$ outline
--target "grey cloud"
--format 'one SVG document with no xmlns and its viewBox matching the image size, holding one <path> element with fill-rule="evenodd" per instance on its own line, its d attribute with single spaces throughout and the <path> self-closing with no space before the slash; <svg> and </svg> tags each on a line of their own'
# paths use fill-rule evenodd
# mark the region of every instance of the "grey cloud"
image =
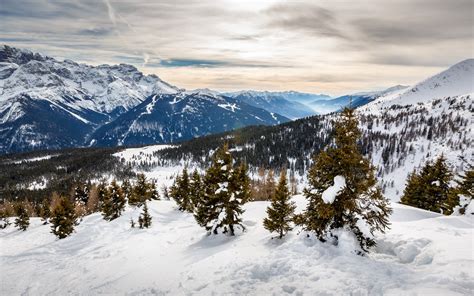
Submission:
<svg viewBox="0 0 474 296">
<path fill-rule="evenodd" d="M 278 4 L 270 8 L 266 12 L 270 19 L 267 25 L 271 28 L 277 27 L 275 28 L 290 30 L 299 30 L 320 37 L 331 37 L 346 38 L 346 35 L 338 26 L 339 21 L 336 15 L 333 11 L 311 3 L 299 2 L 294 3 Z"/>
</svg>

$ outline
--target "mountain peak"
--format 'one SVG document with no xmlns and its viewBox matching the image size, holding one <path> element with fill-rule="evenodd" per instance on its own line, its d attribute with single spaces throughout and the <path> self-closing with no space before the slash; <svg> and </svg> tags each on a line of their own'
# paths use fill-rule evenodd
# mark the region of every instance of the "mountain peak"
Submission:
<svg viewBox="0 0 474 296">
<path fill-rule="evenodd" d="M 24 49 L 20 49 L 6 45 L 3 45 L 0 49 L 0 62 L 14 63 L 19 65 L 27 63 L 32 60 L 40 61 L 44 61 L 49 58 L 42 55 L 38 53 L 34 53 L 31 51 Z"/>
<path fill-rule="evenodd" d="M 407 105 L 425 102 L 429 100 L 440 99 L 448 97 L 465 95 L 474 93 L 474 59 L 467 59 L 453 65 L 445 70 L 426 79 L 410 87 L 389 93 L 381 97 L 369 105 L 368 108 L 372 106 L 385 107 L 391 105 Z"/>
</svg>

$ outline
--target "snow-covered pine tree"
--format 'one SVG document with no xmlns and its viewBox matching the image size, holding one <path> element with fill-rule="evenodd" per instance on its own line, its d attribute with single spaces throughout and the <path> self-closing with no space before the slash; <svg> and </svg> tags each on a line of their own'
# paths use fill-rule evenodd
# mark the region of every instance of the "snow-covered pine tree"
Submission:
<svg viewBox="0 0 474 296">
<path fill-rule="evenodd" d="M 48 223 L 48 219 L 49 219 L 51 215 L 51 211 L 50 209 L 51 203 L 49 199 L 48 198 L 44 198 L 46 199 L 43 199 L 40 209 L 39 215 L 41 219 L 42 222 L 43 220 L 43 225 L 49 224 Z"/>
<path fill-rule="evenodd" d="M 199 206 L 203 198 L 204 193 L 204 189 L 200 174 L 199 174 L 197 170 L 194 170 L 191 177 L 190 184 L 189 193 L 190 199 L 194 209 Z"/>
<path fill-rule="evenodd" d="M 76 204 L 81 204 L 79 205 L 84 206 L 86 205 L 89 198 L 89 191 L 87 185 L 82 183 L 79 183 L 75 186 L 74 191 L 74 200 Z"/>
<path fill-rule="evenodd" d="M 128 202 L 130 198 L 132 190 L 132 187 L 130 181 L 127 179 L 123 180 L 121 187 L 122 191 L 122 192 L 126 201 Z"/>
<path fill-rule="evenodd" d="M 4 229 L 8 227 L 11 223 L 9 219 L 9 215 L 6 209 L 1 209 L 0 212 L 0 229 Z"/>
<path fill-rule="evenodd" d="M 289 231 L 292 230 L 291 223 L 294 215 L 294 211 L 296 207 L 294 203 L 295 202 L 291 202 L 291 196 L 287 184 L 286 174 L 286 170 L 282 170 L 279 181 L 272 199 L 271 205 L 267 209 L 267 213 L 268 217 L 264 219 L 263 224 L 265 229 L 269 230 L 271 232 L 277 232 L 280 239 Z"/>
<path fill-rule="evenodd" d="M 308 178 L 309 188 L 305 188 L 304 193 L 308 200 L 308 204 L 305 212 L 297 217 L 296 221 L 302 225 L 304 230 L 314 232 L 321 241 L 332 239 L 335 244 L 338 238 L 334 231 L 338 229 L 346 229 L 350 231 L 356 236 L 362 250 L 367 252 L 369 248 L 375 245 L 373 234 L 377 231 L 383 232 L 389 225 L 388 217 L 391 212 L 388 200 L 382 194 L 374 174 L 375 169 L 367 159 L 363 157 L 358 148 L 357 143 L 360 136 L 357 117 L 352 109 L 345 108 L 339 115 L 335 123 L 335 145 L 317 155 L 314 160 L 314 164 L 310 169 Z"/>
<path fill-rule="evenodd" d="M 451 214 L 456 203 L 452 202 L 452 197 L 450 183 L 453 177 L 446 162 L 446 158 L 442 155 L 433 162 L 428 161 L 420 171 L 418 174 L 415 170 L 408 178 L 407 184 L 400 202 L 404 204 L 435 212 L 443 213 L 447 215 Z"/>
<path fill-rule="evenodd" d="M 177 176 L 175 182 L 171 188 L 170 195 L 177 204 L 180 211 L 184 211 L 193 212 L 193 205 L 191 201 L 190 190 L 190 182 L 188 173 L 186 167 L 182 170 L 182 174 Z"/>
<path fill-rule="evenodd" d="M 155 200 L 159 200 L 160 198 L 159 193 L 157 188 L 156 183 L 153 179 L 150 184 L 150 199 Z"/>
<path fill-rule="evenodd" d="M 144 228 L 148 228 L 151 226 L 152 222 L 152 218 L 148 211 L 148 207 L 146 201 L 144 203 L 143 211 L 139 217 L 138 221 L 139 225 L 139 228 L 143 229 Z"/>
<path fill-rule="evenodd" d="M 428 194 L 434 198 L 434 202 L 436 206 L 435 211 L 448 215 L 452 214 L 455 204 L 450 203 L 450 194 L 451 188 L 450 184 L 453 178 L 453 175 L 448 166 L 446 159 L 444 155 L 440 155 L 435 161 L 433 165 L 433 170 L 428 182 L 429 190 Z"/>
<path fill-rule="evenodd" d="M 70 235 L 74 231 L 74 227 L 76 224 L 76 217 L 74 209 L 74 204 L 69 198 L 62 196 L 54 207 L 52 211 L 50 220 L 52 232 L 54 234 L 60 239 L 62 239 Z"/>
<path fill-rule="evenodd" d="M 245 227 L 242 225 L 240 216 L 243 212 L 242 206 L 249 198 L 249 184 L 240 184 L 244 174 L 248 174 L 247 173 L 244 165 L 241 169 L 234 170 L 232 157 L 228 149 L 228 145 L 225 144 L 215 152 L 211 166 L 207 170 L 204 179 L 204 194 L 202 200 L 198 205 L 195 212 L 195 218 L 199 225 L 205 228 L 210 233 L 218 234 L 218 230 L 222 229 L 223 233 L 227 233 L 230 235 L 235 235 L 235 226 L 239 226 L 245 231 Z"/>
<path fill-rule="evenodd" d="M 14 225 L 19 229 L 23 231 L 26 231 L 29 226 L 30 222 L 30 221 L 26 207 L 24 203 L 22 202 L 17 202 L 15 205 L 16 218 L 14 222 Z"/>
<path fill-rule="evenodd" d="M 470 166 L 468 170 L 463 174 L 460 175 L 460 180 L 456 180 L 457 186 L 452 190 L 451 199 L 451 204 L 457 206 L 460 214 L 474 215 L 474 206 L 473 202 L 474 196 L 474 167 Z"/>
</svg>

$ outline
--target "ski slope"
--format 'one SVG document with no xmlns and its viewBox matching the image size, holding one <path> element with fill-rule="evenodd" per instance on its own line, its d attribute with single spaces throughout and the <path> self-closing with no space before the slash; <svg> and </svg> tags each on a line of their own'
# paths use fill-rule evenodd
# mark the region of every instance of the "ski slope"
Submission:
<svg viewBox="0 0 474 296">
<path fill-rule="evenodd" d="M 85 217 L 72 236 L 58 241 L 50 232 L 50 226 L 41 225 L 39 219 L 33 217 L 29 230 L 21 232 L 12 227 L 0 231 L 1 295 L 268 295 L 472 295 L 474 289 L 473 218 L 459 216 L 445 216 L 393 203 L 392 228 L 386 234 L 378 236 L 378 247 L 365 257 L 354 254 L 354 240 L 349 234 L 341 233 L 339 246 L 324 244 L 295 230 L 282 240 L 275 239 L 261 226 L 268 202 L 249 202 L 242 219 L 248 230 L 233 237 L 223 236 L 208 236 L 195 222 L 192 215 L 178 211 L 174 202 L 162 200 L 149 203 L 153 226 L 148 229 L 131 229 L 129 223 L 131 216 L 136 220 L 140 211 L 129 207 L 123 216 L 111 222 L 104 221 L 99 213 Z M 294 196 L 299 211 L 305 207 L 305 199 L 301 196 Z"/>
</svg>

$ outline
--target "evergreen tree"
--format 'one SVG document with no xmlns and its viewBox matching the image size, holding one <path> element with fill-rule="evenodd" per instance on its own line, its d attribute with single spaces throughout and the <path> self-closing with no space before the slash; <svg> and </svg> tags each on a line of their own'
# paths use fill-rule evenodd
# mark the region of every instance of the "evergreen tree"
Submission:
<svg viewBox="0 0 474 296">
<path fill-rule="evenodd" d="M 446 158 L 442 155 L 437 158 L 433 165 L 432 173 L 428 181 L 429 188 L 428 195 L 433 197 L 435 206 L 433 209 L 434 211 L 442 213 L 446 215 L 450 215 L 453 211 L 454 206 L 450 202 L 450 191 L 451 189 L 450 184 L 453 178 L 453 175 L 448 166 L 446 162 Z"/>
<path fill-rule="evenodd" d="M 69 198 L 63 196 L 59 199 L 58 204 L 56 204 L 52 211 L 50 220 L 52 232 L 54 234 L 60 239 L 62 239 L 70 235 L 74 231 L 74 227 L 76 223 L 76 217 L 74 209 L 74 205 Z"/>
<path fill-rule="evenodd" d="M 180 211 L 184 211 L 193 212 L 193 205 L 191 200 L 190 189 L 190 181 L 186 166 L 183 170 L 182 174 L 177 176 L 174 184 L 171 189 L 170 196 L 174 199 L 177 204 Z"/>
<path fill-rule="evenodd" d="M 266 180 L 264 183 L 264 193 L 263 193 L 265 200 L 269 200 L 269 201 L 273 200 L 274 194 L 275 194 L 276 186 L 275 182 L 274 171 L 273 170 L 269 170 L 267 175 Z"/>
<path fill-rule="evenodd" d="M 132 190 L 131 195 L 129 199 L 129 204 L 133 206 L 136 206 L 141 207 L 146 201 L 151 199 L 152 196 L 151 187 L 146 178 L 144 174 L 138 174 L 136 183 Z"/>
<path fill-rule="evenodd" d="M 132 187 L 129 180 L 127 179 L 125 179 L 122 183 L 122 192 L 126 201 L 128 202 L 130 198 L 132 191 Z"/>
<path fill-rule="evenodd" d="M 340 114 L 335 124 L 335 134 L 334 145 L 321 152 L 314 160 L 314 164 L 310 169 L 308 179 L 310 186 L 303 191 L 309 202 L 305 212 L 297 217 L 295 221 L 303 226 L 304 230 L 314 232 L 321 241 L 326 241 L 330 239 L 337 243 L 337 236 L 333 231 L 344 228 L 351 231 L 357 238 L 362 250 L 366 251 L 375 244 L 373 237 L 374 232 L 378 231 L 383 232 L 389 225 L 388 217 L 391 212 L 388 201 L 383 196 L 374 175 L 375 170 L 368 160 L 363 157 L 358 148 L 357 141 L 360 136 L 357 117 L 352 109 L 345 108 Z M 327 193 L 337 185 L 341 187 L 333 197 Z"/>
<path fill-rule="evenodd" d="M 474 197 L 474 167 L 471 166 L 464 174 L 460 176 L 460 180 L 457 180 L 455 188 L 452 189 L 449 200 L 450 201 L 450 205 L 454 207 L 458 207 L 459 214 L 474 214 L 474 212 L 467 213 L 468 206 L 471 204 Z"/>
<path fill-rule="evenodd" d="M 156 186 L 156 182 L 153 180 L 150 184 L 150 199 L 155 200 L 159 200 L 160 198 L 159 193 Z"/>
<path fill-rule="evenodd" d="M 265 228 L 271 232 L 278 232 L 280 240 L 288 231 L 292 230 L 291 224 L 296 206 L 291 201 L 291 196 L 287 185 L 286 174 L 286 170 L 282 170 L 279 181 L 278 185 L 272 199 L 271 205 L 267 209 L 268 217 L 264 219 L 263 223 Z"/>
<path fill-rule="evenodd" d="M 144 205 L 143 211 L 141 214 L 138 220 L 139 226 L 139 228 L 143 229 L 144 228 L 148 228 L 151 226 L 152 222 L 152 218 L 149 213 L 148 211 L 148 207 L 146 202 L 145 200 Z"/>
<path fill-rule="evenodd" d="M 103 209 L 103 215 L 105 220 L 110 221 L 120 217 L 125 208 L 126 201 L 121 188 L 116 182 L 117 181 L 113 180 L 109 188 L 107 193 L 107 197 L 104 202 Z"/>
<path fill-rule="evenodd" d="M 193 206 L 193 209 L 199 207 L 199 205 L 202 201 L 204 194 L 204 188 L 202 182 L 201 177 L 197 170 L 194 170 L 190 182 L 189 195 L 191 202 Z"/>
<path fill-rule="evenodd" d="M 48 220 L 50 217 L 51 216 L 50 203 L 49 199 L 45 198 L 42 203 L 41 205 L 40 212 L 39 214 L 42 221 L 43 221 L 43 225 L 44 225 L 48 224 Z"/>
<path fill-rule="evenodd" d="M 23 231 L 26 231 L 29 226 L 30 222 L 29 223 L 29 218 L 25 205 L 21 202 L 20 202 L 15 205 L 16 218 L 14 222 L 14 225 L 18 228 Z"/>
<path fill-rule="evenodd" d="M 0 229 L 4 229 L 11 225 L 9 218 L 9 215 L 7 210 L 6 209 L 2 209 L 1 211 L 0 209 Z"/>
<path fill-rule="evenodd" d="M 427 210 L 447 214 L 445 215 L 451 214 L 455 205 L 452 200 L 450 184 L 453 176 L 446 163 L 446 158 L 442 155 L 436 159 L 434 163 L 428 161 L 420 171 L 419 173 L 414 172 L 409 175 L 405 189 L 400 201 L 401 203 Z"/>
<path fill-rule="evenodd" d="M 89 192 L 88 187 L 84 184 L 80 183 L 79 185 L 78 183 L 74 190 L 74 199 L 75 203 L 80 205 L 84 206 L 87 204 L 89 197 Z"/>
<path fill-rule="evenodd" d="M 218 234 L 218 229 L 222 229 L 224 234 L 235 235 L 235 225 L 240 226 L 244 231 L 245 229 L 241 222 L 240 216 L 243 212 L 242 206 L 249 198 L 249 184 L 245 165 L 238 169 L 234 169 L 232 156 L 228 150 L 228 145 L 224 143 L 224 146 L 218 149 L 213 156 L 213 161 L 211 165 L 207 170 L 204 179 L 204 194 L 201 203 L 199 203 L 195 212 L 195 218 L 199 225 L 203 227 L 211 233 Z M 246 180 L 247 184 L 241 184 L 242 178 Z"/>
<path fill-rule="evenodd" d="M 101 181 L 97 187 L 98 204 L 99 209 L 101 209 L 101 211 L 104 211 L 104 204 L 105 202 L 108 198 L 108 191 L 105 183 Z"/>
</svg>

